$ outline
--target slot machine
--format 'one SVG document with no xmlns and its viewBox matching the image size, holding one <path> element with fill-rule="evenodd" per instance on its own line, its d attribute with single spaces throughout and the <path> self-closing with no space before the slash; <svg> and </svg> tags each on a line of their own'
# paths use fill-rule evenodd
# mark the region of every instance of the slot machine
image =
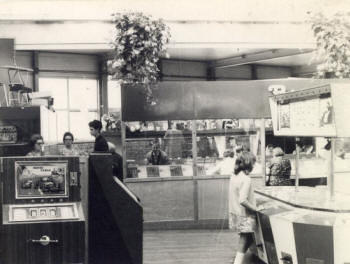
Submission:
<svg viewBox="0 0 350 264">
<path fill-rule="evenodd" d="M 8 157 L 0 159 L 1 191 L 0 199 L 1 204 L 0 247 L 0 264 L 53 264 L 58 263 L 73 264 L 84 263 L 85 239 L 85 220 L 80 197 L 79 162 L 79 157 Z"/>
</svg>

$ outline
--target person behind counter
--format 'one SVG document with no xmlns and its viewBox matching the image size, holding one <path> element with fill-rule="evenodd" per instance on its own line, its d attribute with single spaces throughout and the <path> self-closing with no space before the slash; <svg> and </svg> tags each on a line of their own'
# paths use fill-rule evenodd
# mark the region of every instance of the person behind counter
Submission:
<svg viewBox="0 0 350 264">
<path fill-rule="evenodd" d="M 290 177 L 291 171 L 291 164 L 290 160 L 284 157 L 284 153 L 282 149 L 279 147 L 277 147 L 273 149 L 273 157 L 270 162 L 270 164 L 266 167 L 268 168 L 267 179 L 266 185 L 271 186 L 286 186 L 291 185 Z"/>
<path fill-rule="evenodd" d="M 248 175 L 253 169 L 256 159 L 254 155 L 244 151 L 240 156 L 236 158 L 234 170 L 234 174 L 232 177 L 232 187 L 230 190 L 233 195 L 233 200 L 231 204 L 232 218 L 235 216 L 237 230 L 239 234 L 239 239 L 237 251 L 234 264 L 240 264 L 244 263 L 244 255 L 254 240 L 253 235 L 257 225 L 256 220 L 256 211 L 264 209 L 261 207 L 256 207 L 256 203 L 252 186 L 251 179 Z"/>
<path fill-rule="evenodd" d="M 39 156 L 44 156 L 44 151 L 43 147 L 44 143 L 43 138 L 41 135 L 37 134 L 33 134 L 29 142 L 29 146 L 30 146 L 31 150 L 30 152 L 26 154 L 26 156 L 30 156 L 34 157 Z"/>
<path fill-rule="evenodd" d="M 95 138 L 94 152 L 108 152 L 108 145 L 106 139 L 101 135 L 102 123 L 98 120 L 94 120 L 90 122 L 89 123 L 90 134 Z"/>
<path fill-rule="evenodd" d="M 64 145 L 62 149 L 60 154 L 64 156 L 75 156 L 79 155 L 79 151 L 75 148 L 73 144 L 74 140 L 74 137 L 72 133 L 70 132 L 65 132 L 63 136 L 63 141 Z"/>
<path fill-rule="evenodd" d="M 157 165 L 164 165 L 169 164 L 169 161 L 167 155 L 164 151 L 160 150 L 160 146 L 158 142 L 153 142 L 152 148 L 153 149 L 146 154 L 146 160 L 148 166 L 148 164 Z"/>
</svg>

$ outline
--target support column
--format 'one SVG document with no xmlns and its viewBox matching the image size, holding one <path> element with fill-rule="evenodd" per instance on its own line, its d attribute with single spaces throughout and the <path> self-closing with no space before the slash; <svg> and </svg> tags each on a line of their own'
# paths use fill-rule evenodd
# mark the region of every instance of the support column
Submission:
<svg viewBox="0 0 350 264">
<path fill-rule="evenodd" d="M 299 148 L 300 144 L 300 139 L 298 136 L 296 139 L 296 145 L 295 143 L 296 148 L 296 152 L 295 169 L 295 189 L 296 193 L 298 191 L 299 181 L 299 166 L 300 152 Z"/>
<path fill-rule="evenodd" d="M 261 154 L 261 158 L 262 176 L 262 180 L 263 186 L 265 186 L 266 178 L 266 154 L 265 150 L 266 146 L 265 126 L 265 120 L 266 119 L 262 118 L 260 123 L 260 138 L 261 146 L 260 150 Z"/>
<path fill-rule="evenodd" d="M 33 91 L 39 91 L 39 52 L 37 51 L 33 51 L 32 54 L 32 60 L 33 78 Z"/>
<path fill-rule="evenodd" d="M 258 80 L 257 67 L 257 65 L 253 64 L 249 65 L 251 66 L 251 79 L 254 80 Z"/>
<path fill-rule="evenodd" d="M 99 62 L 99 84 L 100 112 L 100 116 L 101 116 L 108 113 L 108 78 L 107 65 L 107 61 L 105 57 L 101 55 Z"/>
<path fill-rule="evenodd" d="M 331 138 L 331 143 L 330 158 L 329 163 L 330 161 L 330 169 L 329 176 L 327 181 L 328 187 L 329 185 L 330 199 L 333 200 L 334 200 L 334 163 L 335 145 L 335 138 Z"/>
</svg>

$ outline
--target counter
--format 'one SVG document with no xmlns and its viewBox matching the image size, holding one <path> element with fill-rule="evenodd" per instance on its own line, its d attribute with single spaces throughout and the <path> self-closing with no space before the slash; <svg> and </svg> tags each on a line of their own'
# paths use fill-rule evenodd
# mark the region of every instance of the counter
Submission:
<svg viewBox="0 0 350 264">
<path fill-rule="evenodd" d="M 258 213 L 258 220 L 259 226 L 256 235 L 258 254 L 261 259 L 268 263 L 331 264 L 350 263 L 350 252 L 346 243 L 350 235 L 350 195 L 343 193 L 336 193 L 334 200 L 330 200 L 327 188 L 323 186 L 315 187 L 299 187 L 299 191 L 295 193 L 295 187 L 286 186 L 282 187 L 274 187 L 260 189 L 255 191 L 258 204 L 263 204 L 265 209 Z"/>
</svg>

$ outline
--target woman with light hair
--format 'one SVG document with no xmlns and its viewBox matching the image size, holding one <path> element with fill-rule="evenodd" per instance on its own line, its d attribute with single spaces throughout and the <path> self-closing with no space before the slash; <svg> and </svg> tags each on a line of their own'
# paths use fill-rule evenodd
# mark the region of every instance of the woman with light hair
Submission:
<svg viewBox="0 0 350 264">
<path fill-rule="evenodd" d="M 291 165 L 290 160 L 284 157 L 284 153 L 282 149 L 279 147 L 277 147 L 273 149 L 273 157 L 270 162 L 268 166 L 267 180 L 266 185 L 271 186 L 287 186 L 291 185 L 290 175 L 291 173 Z"/>
</svg>

